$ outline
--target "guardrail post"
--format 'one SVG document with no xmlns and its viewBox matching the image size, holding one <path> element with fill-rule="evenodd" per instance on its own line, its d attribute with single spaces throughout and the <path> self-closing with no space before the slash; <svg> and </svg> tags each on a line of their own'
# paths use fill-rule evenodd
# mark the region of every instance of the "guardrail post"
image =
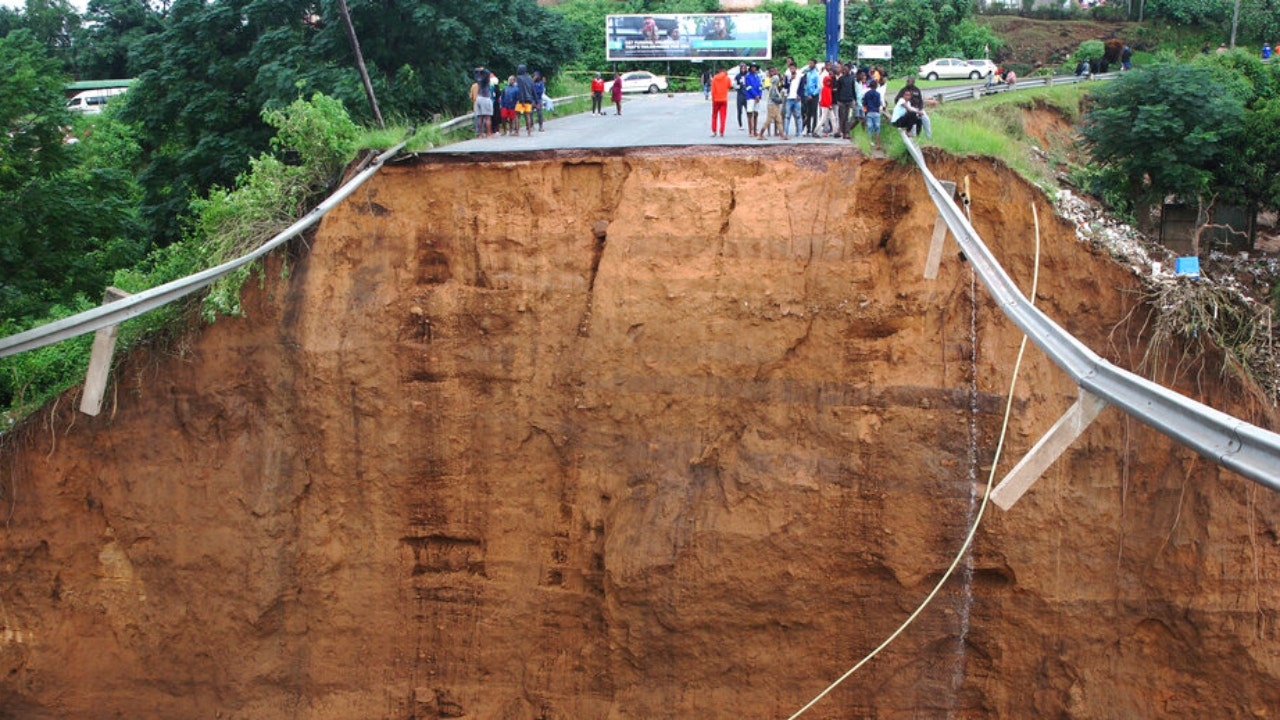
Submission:
<svg viewBox="0 0 1280 720">
<path fill-rule="evenodd" d="M 1009 510 L 1041 476 L 1044 472 L 1089 426 L 1108 403 L 1100 397 L 1081 388 L 1078 399 L 1005 477 L 992 492 L 991 500 L 1003 510 Z"/>
<path fill-rule="evenodd" d="M 96 330 L 80 408 L 81 412 L 91 416 L 96 416 L 100 413 L 113 356 L 118 325 L 112 325 Z M 108 287 L 104 293 L 103 305 L 128 297 L 129 293 L 114 287 Z"/>
<path fill-rule="evenodd" d="M 948 227 L 940 210 L 935 221 L 924 272 L 924 278 L 930 280 L 936 279 L 939 270 L 942 253 Z M 939 181 L 945 190 L 954 197 L 956 183 L 948 181 Z"/>
<path fill-rule="evenodd" d="M 978 100 L 982 97 L 982 89 L 980 86 L 976 86 L 971 89 L 972 95 L 972 99 Z"/>
</svg>

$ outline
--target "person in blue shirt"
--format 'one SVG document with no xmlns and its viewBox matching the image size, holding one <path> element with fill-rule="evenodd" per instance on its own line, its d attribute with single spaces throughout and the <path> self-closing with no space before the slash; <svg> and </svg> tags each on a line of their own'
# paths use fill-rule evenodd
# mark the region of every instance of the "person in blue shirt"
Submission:
<svg viewBox="0 0 1280 720">
<path fill-rule="evenodd" d="M 515 75 L 509 77 L 508 83 L 500 98 L 502 125 L 502 134 L 518 135 L 519 131 L 516 110 L 519 92 Z"/>
<path fill-rule="evenodd" d="M 749 137 L 757 137 L 758 128 L 759 106 L 763 94 L 762 83 L 758 65 L 752 64 L 747 73 L 744 83 L 744 95 L 745 93 Z"/>
<path fill-rule="evenodd" d="M 1262 49 L 1262 60 L 1269 60 L 1272 56 L 1273 51 L 1270 44 L 1264 42 Z"/>
<path fill-rule="evenodd" d="M 537 125 L 540 132 L 544 131 L 544 122 L 543 113 L 546 89 L 546 83 L 540 71 L 533 72 L 534 90 L 534 105 L 536 116 Z"/>
<path fill-rule="evenodd" d="M 868 135 L 872 140 L 876 150 L 881 150 L 880 127 L 881 112 L 883 107 L 883 102 L 875 80 L 871 80 L 868 84 L 868 88 L 863 96 L 862 105 L 865 115 L 865 119 Z"/>
</svg>

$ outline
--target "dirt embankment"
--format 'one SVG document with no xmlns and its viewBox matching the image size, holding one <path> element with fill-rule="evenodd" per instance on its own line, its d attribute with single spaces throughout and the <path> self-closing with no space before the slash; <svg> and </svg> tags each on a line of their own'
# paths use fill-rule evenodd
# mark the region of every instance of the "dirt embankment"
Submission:
<svg viewBox="0 0 1280 720">
<path fill-rule="evenodd" d="M 665 151 L 475 163 L 424 160 L 389 168 L 331 216 L 286 277 L 273 267 L 248 299 L 249 318 L 214 324 L 181 357 L 133 356 L 119 374 L 112 413 L 76 418 L 69 399 L 5 439 L 0 630 L 0 718 L 774 718 L 788 715 L 885 637 L 920 601 L 959 545 L 992 454 L 1019 335 L 979 289 L 974 318 L 969 271 L 950 244 L 938 281 L 920 277 L 935 213 L 914 170 L 829 148 L 778 148 L 729 156 Z M 990 515 L 969 564 L 914 628 L 806 718 L 1262 718 L 1279 706 L 1277 499 L 1109 410 L 1011 513 Z M 1146 314 L 1129 275 L 1075 241 L 1070 227 L 1045 221 L 1039 305 L 1102 354 L 1129 368 L 1141 363 Z M 935 160 L 940 178 L 973 177 L 975 224 L 1014 277 L 1029 285 L 1033 254 L 1030 203 L 1047 219 L 1051 208 L 1012 173 L 987 161 Z M 1015 396 L 1007 469 L 1075 398 L 1066 377 L 1032 349 Z M 1245 417 L 1251 413 L 1209 360 L 1152 368 L 1153 373 L 1216 406 Z"/>
</svg>

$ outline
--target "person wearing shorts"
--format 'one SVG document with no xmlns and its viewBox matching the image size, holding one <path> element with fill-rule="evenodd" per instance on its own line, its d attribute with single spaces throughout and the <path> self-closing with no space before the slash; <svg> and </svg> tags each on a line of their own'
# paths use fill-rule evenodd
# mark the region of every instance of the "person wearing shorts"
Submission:
<svg viewBox="0 0 1280 720">
<path fill-rule="evenodd" d="M 484 138 L 489 138 L 491 134 L 490 118 L 493 114 L 493 108 L 492 91 L 490 85 L 490 72 L 481 66 L 475 69 L 475 82 L 476 93 L 473 110 L 475 122 L 475 129 L 477 137 Z"/>
<path fill-rule="evenodd" d="M 520 118 L 522 115 L 528 135 L 532 136 L 532 129 L 533 119 L 532 115 L 534 102 L 536 98 L 534 80 L 529 74 L 526 66 L 522 64 L 517 67 L 516 81 L 517 91 L 517 101 L 515 109 L 517 115 L 516 130 L 518 135 L 520 124 Z"/>
<path fill-rule="evenodd" d="M 756 137 L 763 130 L 759 126 L 759 109 L 763 92 L 761 76 L 757 65 L 753 64 L 749 67 L 743 84 L 746 101 L 746 109 L 748 121 L 748 128 L 749 136 Z"/>
<path fill-rule="evenodd" d="M 502 134 L 518 135 L 519 128 L 517 122 L 516 108 L 518 100 L 518 90 L 515 76 L 510 76 L 506 87 L 502 93 L 500 102 Z"/>
</svg>

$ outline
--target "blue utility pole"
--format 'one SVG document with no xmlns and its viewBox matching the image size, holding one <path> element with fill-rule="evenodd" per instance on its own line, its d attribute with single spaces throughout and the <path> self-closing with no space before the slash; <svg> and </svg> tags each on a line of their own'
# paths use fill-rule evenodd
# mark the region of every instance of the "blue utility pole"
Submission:
<svg viewBox="0 0 1280 720">
<path fill-rule="evenodd" d="M 826 61 L 835 62 L 838 58 L 840 41 L 843 37 L 844 0 L 825 0 L 826 10 L 826 30 L 825 34 L 826 44 Z"/>
</svg>

